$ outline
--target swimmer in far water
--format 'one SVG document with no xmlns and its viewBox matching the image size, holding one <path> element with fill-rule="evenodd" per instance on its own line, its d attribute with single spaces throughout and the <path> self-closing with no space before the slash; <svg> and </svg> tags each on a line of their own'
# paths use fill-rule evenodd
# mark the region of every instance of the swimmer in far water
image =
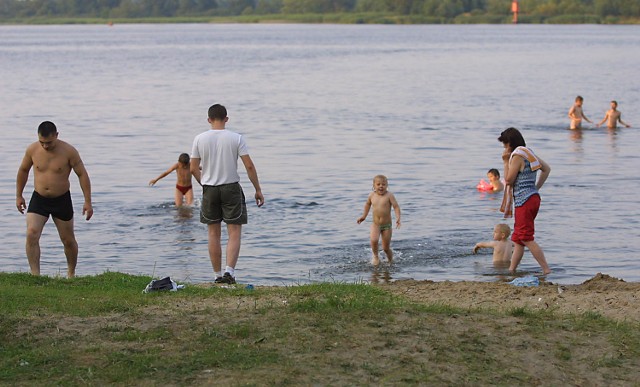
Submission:
<svg viewBox="0 0 640 387">
<path fill-rule="evenodd" d="M 390 264 L 393 260 L 393 253 L 391 248 L 392 228 L 392 220 L 391 209 L 394 209 L 396 220 L 396 228 L 400 228 L 401 224 L 401 210 L 394 195 L 388 191 L 388 179 L 383 175 L 376 175 L 373 180 L 373 192 L 370 193 L 365 204 L 363 215 L 356 220 L 359 225 L 366 219 L 370 209 L 373 205 L 373 222 L 371 226 L 370 236 L 370 240 L 372 251 L 372 259 L 371 263 L 376 267 L 379 263 L 379 240 L 382 239 L 382 247 Z"/>
<path fill-rule="evenodd" d="M 177 175 L 177 180 L 174 198 L 176 207 L 182 206 L 184 202 L 187 205 L 193 205 L 192 173 L 190 171 L 190 156 L 186 153 L 181 153 L 177 162 L 159 176 L 149 182 L 150 187 L 154 185 L 161 179 L 167 176 L 175 170 Z"/>
<path fill-rule="evenodd" d="M 584 113 L 582 108 L 583 102 L 583 97 L 577 95 L 574 105 L 569 109 L 568 115 L 571 120 L 570 129 L 582 129 L 582 121 L 583 119 L 591 124 L 593 122 L 587 118 Z"/>
<path fill-rule="evenodd" d="M 607 124 L 607 128 L 612 129 L 616 129 L 618 122 L 629 129 L 630 125 L 622 121 L 621 116 L 621 112 L 617 110 L 618 102 L 614 100 L 610 102 L 611 109 L 607 111 L 604 118 L 597 125 L 599 128 L 606 120 Z"/>
</svg>

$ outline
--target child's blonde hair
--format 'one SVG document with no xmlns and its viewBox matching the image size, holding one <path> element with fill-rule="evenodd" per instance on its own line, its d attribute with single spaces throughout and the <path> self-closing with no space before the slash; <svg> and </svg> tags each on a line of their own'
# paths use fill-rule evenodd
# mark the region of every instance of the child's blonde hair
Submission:
<svg viewBox="0 0 640 387">
<path fill-rule="evenodd" d="M 388 183 L 388 181 L 387 176 L 379 174 L 381 175 L 376 175 L 373 179 L 374 184 L 376 180 L 379 179 L 383 180 L 383 181 Z"/>
<path fill-rule="evenodd" d="M 510 236 L 511 232 L 511 231 L 510 227 L 506 224 L 498 224 L 496 226 L 500 232 L 504 233 L 505 234 L 505 238 L 507 238 Z"/>
<path fill-rule="evenodd" d="M 374 176 L 372 184 L 372 187 L 375 191 L 375 184 L 376 180 L 380 179 L 388 185 L 388 180 L 386 176 L 381 174 L 379 175 Z"/>
</svg>

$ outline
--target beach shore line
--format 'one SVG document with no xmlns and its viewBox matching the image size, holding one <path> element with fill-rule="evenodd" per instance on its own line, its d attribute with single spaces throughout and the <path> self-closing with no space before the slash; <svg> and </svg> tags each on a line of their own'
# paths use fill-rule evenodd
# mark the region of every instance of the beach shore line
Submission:
<svg viewBox="0 0 640 387">
<path fill-rule="evenodd" d="M 504 311 L 516 308 L 527 308 L 531 310 L 542 310 L 562 313 L 581 314 L 586 312 L 597 313 L 603 316 L 617 320 L 640 321 L 640 283 L 626 282 L 603 273 L 599 273 L 590 279 L 578 285 L 561 285 L 545 281 L 541 281 L 539 286 L 529 287 L 518 287 L 505 282 L 474 282 L 470 281 L 452 282 L 448 281 L 440 282 L 429 281 L 403 280 L 376 285 L 393 293 L 421 303 L 438 303 L 466 309 L 491 309 Z"/>
</svg>

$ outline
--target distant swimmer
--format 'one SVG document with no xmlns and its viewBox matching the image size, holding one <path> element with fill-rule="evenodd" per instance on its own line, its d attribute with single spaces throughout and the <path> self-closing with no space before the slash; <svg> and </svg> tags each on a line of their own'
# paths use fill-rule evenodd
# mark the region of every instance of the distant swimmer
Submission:
<svg viewBox="0 0 640 387">
<path fill-rule="evenodd" d="M 178 162 L 171 166 L 171 167 L 156 178 L 151 180 L 148 185 L 152 186 L 155 185 L 159 180 L 167 176 L 175 170 L 177 175 L 177 180 L 175 188 L 175 193 L 174 197 L 176 207 L 181 206 L 184 202 L 187 205 L 192 205 L 194 200 L 192 185 L 192 174 L 190 170 L 190 156 L 186 153 L 181 153 L 178 159 Z"/>
<path fill-rule="evenodd" d="M 582 108 L 583 102 L 583 97 L 577 95 L 574 105 L 569 109 L 568 115 L 571 120 L 570 129 L 582 129 L 582 121 L 583 119 L 591 124 L 593 122 L 587 118 L 584 113 Z"/>
<path fill-rule="evenodd" d="M 376 175 L 373 180 L 372 192 L 368 195 L 362 216 L 356 220 L 359 225 L 366 219 L 371 207 L 373 207 L 373 221 L 370 231 L 370 242 L 372 250 L 372 264 L 375 266 L 379 264 L 379 240 L 382 239 L 382 247 L 387 257 L 388 262 L 393 262 L 393 253 L 391 248 L 392 228 L 393 230 L 391 210 L 394 209 L 396 218 L 396 228 L 400 228 L 401 224 L 401 210 L 395 197 L 392 193 L 388 191 L 388 179 L 383 175 Z"/>
<path fill-rule="evenodd" d="M 599 128 L 606 120 L 608 129 L 613 129 L 617 128 L 617 124 L 618 122 L 627 128 L 630 128 L 631 126 L 623 121 L 622 122 L 621 116 L 621 112 L 617 110 L 617 105 L 618 107 L 617 101 L 613 100 L 611 103 L 611 109 L 607 111 L 604 118 L 597 125 Z"/>
</svg>

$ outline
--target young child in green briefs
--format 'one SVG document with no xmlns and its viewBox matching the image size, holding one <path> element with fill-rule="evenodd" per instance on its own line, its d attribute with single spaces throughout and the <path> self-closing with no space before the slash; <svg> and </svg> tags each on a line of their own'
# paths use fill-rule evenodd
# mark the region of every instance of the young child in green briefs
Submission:
<svg viewBox="0 0 640 387">
<path fill-rule="evenodd" d="M 392 220 L 391 209 L 393 208 L 395 212 L 396 222 L 396 228 L 400 228 L 401 224 L 401 211 L 394 195 L 388 191 L 388 179 L 383 175 L 376 175 L 373 180 L 373 192 L 370 193 L 365 204 L 363 215 L 356 220 L 358 224 L 362 223 L 367 217 L 369 211 L 373 206 L 373 222 L 371 226 L 370 237 L 370 241 L 373 255 L 371 263 L 374 265 L 379 265 L 379 240 L 382 239 L 382 248 L 386 255 L 389 263 L 393 262 L 393 253 L 391 249 L 392 227 Z"/>
</svg>

